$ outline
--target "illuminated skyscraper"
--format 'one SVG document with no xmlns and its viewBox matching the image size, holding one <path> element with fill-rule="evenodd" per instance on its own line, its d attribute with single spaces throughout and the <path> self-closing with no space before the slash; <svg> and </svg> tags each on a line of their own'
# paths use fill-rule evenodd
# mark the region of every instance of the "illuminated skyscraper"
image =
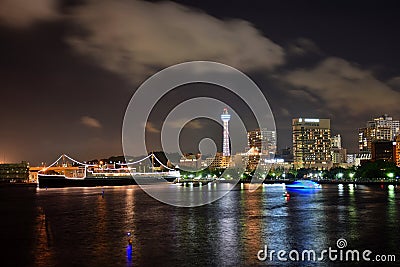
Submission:
<svg viewBox="0 0 400 267">
<path fill-rule="evenodd" d="M 258 153 L 262 154 L 265 158 L 269 159 L 273 159 L 275 155 L 277 147 L 276 146 L 276 131 L 270 131 L 264 128 L 262 129 L 259 128 L 251 131 L 248 131 L 247 135 L 248 141 L 248 145 L 247 150 L 254 148 L 257 152 Z"/>
<path fill-rule="evenodd" d="M 221 119 L 223 122 L 223 156 L 230 156 L 230 152 L 229 137 L 229 121 L 232 115 L 228 114 L 227 108 L 225 108 L 222 115 L 221 114 Z"/>
<path fill-rule="evenodd" d="M 372 152 L 372 142 L 379 141 L 392 141 L 400 132 L 399 121 L 395 120 L 391 117 L 386 114 L 367 122 L 366 127 L 359 129 L 359 148 L 360 152 Z"/>
<path fill-rule="evenodd" d="M 396 164 L 399 168 L 400 166 L 400 133 L 396 138 L 396 145 L 395 152 Z"/>
<path fill-rule="evenodd" d="M 340 149 L 342 148 L 341 141 L 341 136 L 342 135 L 339 134 L 335 135 L 332 137 L 332 141 L 331 144 L 332 148 L 336 148 Z"/>
<path fill-rule="evenodd" d="M 298 167 L 316 167 L 318 164 L 322 167 L 326 166 L 331 161 L 331 157 L 330 153 L 331 149 L 330 123 L 330 119 L 321 119 L 300 118 L 296 119 L 293 119 L 292 123 L 294 164 Z"/>
</svg>

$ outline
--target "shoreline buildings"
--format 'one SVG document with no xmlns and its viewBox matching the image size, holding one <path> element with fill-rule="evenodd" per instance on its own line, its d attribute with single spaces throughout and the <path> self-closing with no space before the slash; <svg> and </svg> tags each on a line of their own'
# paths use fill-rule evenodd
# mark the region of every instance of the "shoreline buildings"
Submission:
<svg viewBox="0 0 400 267">
<path fill-rule="evenodd" d="M 294 168 L 305 168 L 328 169 L 332 167 L 331 154 L 331 138 L 330 119 L 306 118 L 296 118 L 292 120 L 293 155 L 294 157 Z"/>
<path fill-rule="evenodd" d="M 342 135 L 338 134 L 332 137 L 331 148 L 331 157 L 333 165 L 338 165 L 342 164 L 347 163 L 347 149 L 346 149 L 342 147 L 341 136 Z"/>
<path fill-rule="evenodd" d="M 395 162 L 398 167 L 400 167 L 400 134 L 398 134 L 395 140 L 396 141 L 395 144 L 396 144 L 395 151 Z"/>
<path fill-rule="evenodd" d="M 396 139 L 400 132 L 400 120 L 393 120 L 393 118 L 387 114 L 385 114 L 378 117 L 374 118 L 366 123 L 366 127 L 359 128 L 358 133 L 359 153 L 358 157 L 367 160 L 373 160 L 371 161 L 382 160 L 392 162 L 396 162 L 397 152 Z"/>
<path fill-rule="evenodd" d="M 29 181 L 30 176 L 29 172 L 30 168 L 28 163 L 24 161 L 20 162 L 22 163 L 8 163 L 0 164 L 0 182 L 12 182 L 25 183 Z"/>
<path fill-rule="evenodd" d="M 264 128 L 259 128 L 247 132 L 247 139 L 248 143 L 246 149 L 246 153 L 244 154 L 247 158 L 247 169 L 254 170 L 260 162 L 261 167 L 266 167 L 271 164 L 275 156 L 277 148 L 277 144 L 276 131 L 271 131 Z"/>
<path fill-rule="evenodd" d="M 400 122 L 397 120 L 395 120 L 390 116 L 386 114 L 379 117 L 374 118 L 366 123 L 366 127 L 359 128 L 359 149 L 360 153 L 367 152 L 371 153 L 372 149 L 372 143 L 382 141 L 393 141 L 400 132 L 400 125 L 399 127 Z"/>
</svg>

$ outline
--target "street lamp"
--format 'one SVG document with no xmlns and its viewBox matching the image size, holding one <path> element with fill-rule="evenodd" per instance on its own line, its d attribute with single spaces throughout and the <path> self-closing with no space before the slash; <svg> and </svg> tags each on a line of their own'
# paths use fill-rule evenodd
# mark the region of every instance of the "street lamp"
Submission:
<svg viewBox="0 0 400 267">
<path fill-rule="evenodd" d="M 393 178 L 394 177 L 394 173 L 390 172 L 392 173 L 387 173 L 387 177 L 389 178 Z"/>
</svg>

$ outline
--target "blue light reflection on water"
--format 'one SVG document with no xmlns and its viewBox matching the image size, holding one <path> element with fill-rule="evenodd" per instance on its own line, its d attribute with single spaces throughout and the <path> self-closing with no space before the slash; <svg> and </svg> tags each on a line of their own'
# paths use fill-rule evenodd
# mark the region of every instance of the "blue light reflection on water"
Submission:
<svg viewBox="0 0 400 267">
<path fill-rule="evenodd" d="M 130 264 L 132 263 L 132 244 L 129 244 L 126 248 L 126 253 L 127 263 Z"/>
<path fill-rule="evenodd" d="M 300 194 L 314 194 L 318 193 L 321 189 L 322 188 L 286 188 L 286 191 L 290 193 L 290 192 Z"/>
</svg>

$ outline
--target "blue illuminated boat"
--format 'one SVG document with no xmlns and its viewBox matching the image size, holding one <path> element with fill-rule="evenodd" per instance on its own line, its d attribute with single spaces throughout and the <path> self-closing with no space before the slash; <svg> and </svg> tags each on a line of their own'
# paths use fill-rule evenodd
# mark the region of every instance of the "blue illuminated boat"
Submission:
<svg viewBox="0 0 400 267">
<path fill-rule="evenodd" d="M 286 184 L 286 188 L 299 189 L 316 189 L 321 188 L 321 185 L 313 181 L 309 180 L 297 180 L 292 183 L 288 184 Z"/>
</svg>

